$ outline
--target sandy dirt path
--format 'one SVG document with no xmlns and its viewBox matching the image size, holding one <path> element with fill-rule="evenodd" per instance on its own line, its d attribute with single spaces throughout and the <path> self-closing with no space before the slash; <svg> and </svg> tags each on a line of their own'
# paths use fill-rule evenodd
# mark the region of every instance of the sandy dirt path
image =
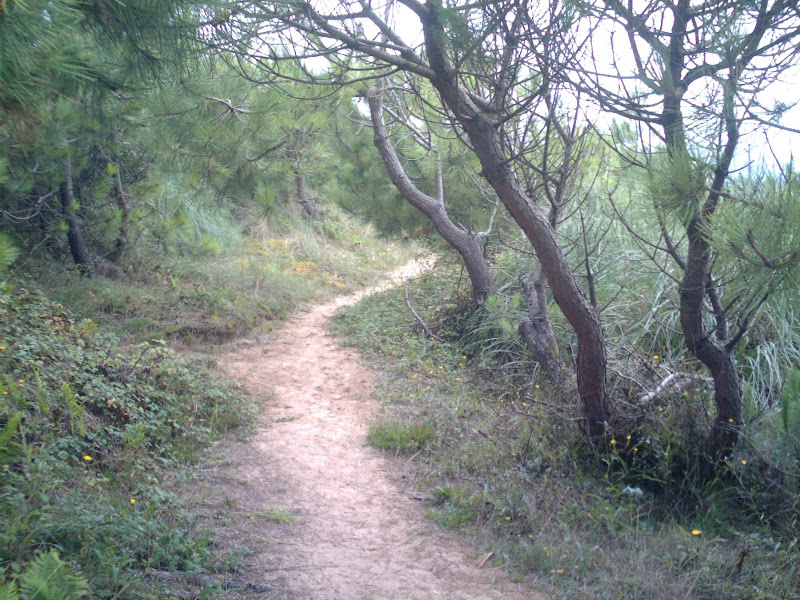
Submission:
<svg viewBox="0 0 800 600">
<path fill-rule="evenodd" d="M 261 593 L 241 591 L 242 598 L 283 598 L 317 600 L 427 600 L 435 598 L 458 600 L 539 600 L 543 598 L 509 582 L 505 571 L 487 564 L 480 567 L 466 541 L 436 528 L 425 516 L 423 507 L 398 473 L 397 466 L 379 452 L 364 446 L 367 424 L 380 408 L 372 396 L 372 374 L 361 364 L 357 351 L 340 347 L 327 331 L 327 323 L 338 307 L 353 303 L 372 289 L 300 312 L 279 332 L 261 342 L 246 345 L 219 357 L 219 361 L 247 393 L 263 402 L 257 432 L 248 440 L 224 444 L 219 454 L 225 458 L 199 483 L 194 493 L 202 496 L 207 506 L 218 506 L 223 552 L 242 545 L 252 549 L 241 567 L 241 579 L 262 584 Z M 395 284 L 426 267 L 424 261 L 417 261 L 392 274 Z"/>
</svg>

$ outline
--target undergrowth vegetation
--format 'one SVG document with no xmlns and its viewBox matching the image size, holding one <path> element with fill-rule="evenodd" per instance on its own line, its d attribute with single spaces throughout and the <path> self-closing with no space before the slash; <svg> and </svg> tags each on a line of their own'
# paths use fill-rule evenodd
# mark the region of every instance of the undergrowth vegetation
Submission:
<svg viewBox="0 0 800 600">
<path fill-rule="evenodd" d="M 221 213 L 206 219 L 202 230 L 144 231 L 122 262 L 124 269 L 89 278 L 70 268 L 52 269 L 54 258 L 26 248 L 22 252 L 0 234 L 0 373 L 0 599 L 75 600 L 79 598 L 166 598 L 186 591 L 171 592 L 167 582 L 195 576 L 202 597 L 225 596 L 219 580 L 237 568 L 241 556 L 217 554 L 213 530 L 181 500 L 180 489 L 193 471 L 186 466 L 208 459 L 207 451 L 226 431 L 248 432 L 255 410 L 236 386 L 217 378 L 215 362 L 211 358 L 186 359 L 175 348 L 187 345 L 199 355 L 237 337 L 267 331 L 302 303 L 317 300 L 373 282 L 387 270 L 410 257 L 408 249 L 374 236 L 368 226 L 352 223 L 329 206 L 324 221 L 309 221 L 288 205 L 261 219 Z M 290 523 L 293 515 L 276 512 L 268 517 Z"/>
<path fill-rule="evenodd" d="M 79 315 L 94 320 L 104 328 L 113 328 L 125 341 L 136 342 L 163 338 L 192 346 L 229 341 L 248 334 L 268 331 L 298 306 L 311 300 L 317 300 L 376 281 L 385 271 L 398 264 L 406 256 L 397 242 L 378 240 L 369 225 L 358 223 L 339 213 L 335 206 L 326 207 L 326 220 L 317 222 L 305 218 L 294 206 L 286 205 L 259 219 L 253 214 L 243 217 L 244 231 L 230 213 L 219 212 L 214 220 L 206 217 L 206 227 L 200 230 L 186 229 L 180 236 L 174 232 L 166 239 L 151 235 L 144 238 L 124 261 L 125 271 L 112 279 L 107 277 L 81 278 L 68 269 L 53 269 L 50 260 L 26 265 L 26 272 L 55 299 Z"/>
<path fill-rule="evenodd" d="M 545 586 L 555 598 L 728 599 L 796 599 L 800 585 L 800 541 L 796 532 L 800 518 L 798 455 L 792 443 L 800 388 L 785 387 L 782 410 L 753 405 L 741 442 L 714 479 L 695 474 L 697 439 L 708 418 L 709 391 L 702 387 L 663 392 L 644 406 L 627 397 L 639 413 L 630 434 L 611 441 L 607 452 L 598 452 L 586 443 L 575 422 L 580 418 L 575 399 L 561 398 L 536 371 L 535 364 L 516 334 L 521 302 L 512 284 L 471 316 L 467 311 L 458 266 L 443 260 L 432 273 L 410 284 L 409 300 L 419 315 L 443 341 L 431 340 L 406 307 L 403 289 L 390 290 L 340 312 L 336 324 L 339 333 L 374 357 L 386 374 L 376 394 L 385 401 L 384 415 L 371 427 L 368 442 L 391 453 L 411 455 L 419 487 L 428 495 L 428 515 L 440 526 L 468 531 L 487 549 L 496 565 L 505 565 L 514 576 Z M 656 370 L 662 355 L 680 357 L 680 347 L 651 336 L 652 329 L 625 326 L 641 317 L 620 305 L 609 346 L 616 360 L 640 360 L 643 372 Z M 621 400 L 632 392 L 629 381 L 619 380 L 615 385 Z M 755 343 L 743 352 L 754 353 Z"/>
<path fill-rule="evenodd" d="M 29 573 L 50 569 L 50 578 L 62 572 L 86 582 L 75 589 L 91 589 L 93 597 L 149 597 L 140 572 L 147 568 L 198 572 L 214 564 L 214 555 L 208 532 L 196 531 L 193 517 L 184 510 L 167 482 L 169 472 L 197 459 L 205 448 L 222 433 L 250 422 L 251 410 L 243 395 L 231 386 L 209 377 L 209 364 L 189 363 L 160 341 L 146 342 L 122 349 L 114 336 L 100 331 L 93 321 L 75 318 L 41 294 L 5 284 L 0 293 L 0 394 L 0 470 L 3 476 L 0 491 L 0 565 L 6 580 L 3 597 L 13 598 L 17 579 L 24 598 L 78 598 L 65 588 L 51 595 L 25 594 Z"/>
</svg>

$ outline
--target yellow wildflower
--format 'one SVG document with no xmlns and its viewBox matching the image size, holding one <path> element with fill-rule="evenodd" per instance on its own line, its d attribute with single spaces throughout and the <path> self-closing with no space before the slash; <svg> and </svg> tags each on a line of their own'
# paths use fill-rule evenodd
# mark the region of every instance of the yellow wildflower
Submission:
<svg viewBox="0 0 800 600">
<path fill-rule="evenodd" d="M 746 465 L 747 464 L 747 460 L 743 460 L 745 459 L 741 460 L 742 465 Z"/>
<path fill-rule="evenodd" d="M 85 455 L 84 457 L 83 455 L 83 460 L 89 462 L 93 461 L 93 459 L 91 456 L 87 455 Z"/>
<path fill-rule="evenodd" d="M 130 502 L 132 505 L 136 503 L 136 502 L 135 498 L 130 498 Z"/>
<path fill-rule="evenodd" d="M 691 531 L 692 535 L 698 536 L 703 532 L 700 530 L 696 529 Z"/>
<path fill-rule="evenodd" d="M 658 360 L 660 358 L 659 355 L 653 355 L 653 358 L 654 360 Z"/>
</svg>

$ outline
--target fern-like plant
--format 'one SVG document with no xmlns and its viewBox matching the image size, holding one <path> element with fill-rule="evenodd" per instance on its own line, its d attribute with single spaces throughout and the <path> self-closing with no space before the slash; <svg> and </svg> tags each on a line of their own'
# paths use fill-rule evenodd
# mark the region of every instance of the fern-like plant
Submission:
<svg viewBox="0 0 800 600">
<path fill-rule="evenodd" d="M 68 383 L 65 382 L 62 386 L 62 391 L 63 397 L 69 411 L 70 419 L 70 423 L 72 434 L 81 437 L 85 437 L 86 433 L 85 418 L 85 408 L 79 403 L 78 398 L 72 391 Z"/>
<path fill-rule="evenodd" d="M 12 582 L 4 583 L 0 582 L 0 600 L 19 600 L 19 595 L 17 586 L 15 582 L 11 581 Z"/>
<path fill-rule="evenodd" d="M 0 277 L 4 276 L 8 269 L 20 254 L 19 250 L 14 246 L 8 236 L 0 233 Z"/>
<path fill-rule="evenodd" d="M 69 565 L 60 559 L 59 554 L 55 549 L 51 549 L 48 553 L 42 552 L 38 553 L 19 579 L 19 587 L 21 598 L 25 600 L 79 600 L 89 594 L 89 586 L 87 581 L 81 576 L 75 573 Z"/>
<path fill-rule="evenodd" d="M 12 414 L 0 431 L 0 464 L 5 463 L 13 453 L 11 452 L 12 444 L 12 438 L 15 436 L 22 419 L 22 413 L 17 412 L 17 413 Z"/>
</svg>

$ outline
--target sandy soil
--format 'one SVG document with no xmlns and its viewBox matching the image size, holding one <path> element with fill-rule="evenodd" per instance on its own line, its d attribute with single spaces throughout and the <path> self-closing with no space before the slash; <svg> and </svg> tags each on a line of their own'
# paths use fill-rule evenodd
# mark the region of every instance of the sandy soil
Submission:
<svg viewBox="0 0 800 600">
<path fill-rule="evenodd" d="M 380 407 L 371 396 L 373 375 L 360 363 L 358 352 L 341 347 L 326 331 L 327 322 L 337 309 L 377 290 L 373 289 L 300 312 L 281 331 L 260 342 L 245 345 L 219 357 L 219 361 L 248 394 L 263 401 L 257 432 L 245 441 L 229 442 L 220 449 L 221 462 L 199 481 L 192 495 L 220 521 L 222 552 L 246 545 L 249 549 L 237 578 L 260 586 L 236 592 L 243 598 L 283 598 L 317 600 L 471 599 L 540 600 L 544 598 L 508 581 L 505 571 L 481 562 L 463 539 L 438 529 L 426 518 L 421 504 L 393 461 L 373 449 L 364 446 L 367 424 Z M 392 274 L 395 284 L 427 267 L 424 261 L 417 261 Z"/>
</svg>

